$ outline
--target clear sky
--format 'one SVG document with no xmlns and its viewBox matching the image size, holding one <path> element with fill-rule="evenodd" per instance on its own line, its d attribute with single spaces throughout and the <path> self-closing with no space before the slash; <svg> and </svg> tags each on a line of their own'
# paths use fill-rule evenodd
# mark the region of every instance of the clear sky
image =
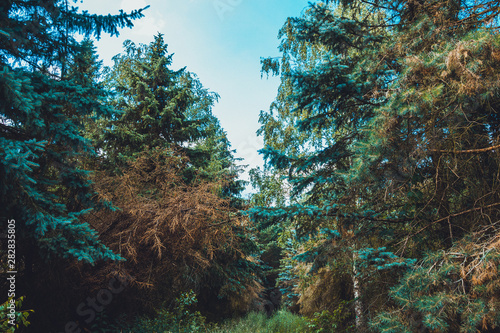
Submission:
<svg viewBox="0 0 500 333">
<path fill-rule="evenodd" d="M 250 169 L 263 163 L 257 152 L 263 146 L 262 139 L 257 137 L 256 132 L 259 127 L 258 118 L 260 110 L 267 110 L 276 95 L 279 82 L 278 78 L 261 79 L 260 68 L 260 57 L 279 56 L 277 34 L 288 17 L 299 16 L 311 0 L 85 0 L 77 3 L 77 7 L 99 14 L 116 14 L 121 9 L 128 11 L 151 5 L 144 13 L 146 17 L 136 21 L 134 29 L 121 29 L 120 36 L 111 38 L 106 36 L 96 43 L 101 60 L 108 66 L 112 65 L 111 57 L 123 51 L 122 45 L 124 40 L 129 39 L 136 43 L 150 43 L 157 32 L 163 33 L 170 53 L 174 53 L 173 62 L 174 69 L 186 66 L 188 71 L 196 73 L 204 86 L 220 95 L 220 100 L 213 110 L 227 133 L 233 149 L 237 150 L 236 156 L 244 158 L 241 164 L 248 164 Z M 242 178 L 249 179 L 246 172 Z"/>
</svg>

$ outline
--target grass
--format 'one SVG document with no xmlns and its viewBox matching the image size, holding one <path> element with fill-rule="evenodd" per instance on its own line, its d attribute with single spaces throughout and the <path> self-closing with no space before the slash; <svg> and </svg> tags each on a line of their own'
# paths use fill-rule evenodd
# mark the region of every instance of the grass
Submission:
<svg viewBox="0 0 500 333">
<path fill-rule="evenodd" d="M 280 310 L 271 317 L 267 317 L 267 315 L 262 313 L 250 313 L 243 318 L 228 320 L 219 327 L 208 331 L 211 333 L 291 333 L 302 333 L 308 331 L 308 324 L 307 320 L 300 316 L 291 313 L 285 310 Z"/>
</svg>

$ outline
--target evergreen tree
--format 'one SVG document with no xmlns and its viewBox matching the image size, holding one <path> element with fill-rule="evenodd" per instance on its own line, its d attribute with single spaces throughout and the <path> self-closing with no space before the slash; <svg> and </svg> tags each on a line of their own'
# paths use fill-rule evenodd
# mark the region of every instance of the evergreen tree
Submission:
<svg viewBox="0 0 500 333">
<path fill-rule="evenodd" d="M 355 260 L 360 246 L 370 243 L 368 237 L 351 237 L 360 233 L 361 226 L 354 222 L 364 215 L 355 208 L 360 206 L 358 190 L 348 185 L 344 176 L 348 169 L 352 156 L 351 147 L 363 134 L 361 128 L 372 115 L 374 106 L 369 103 L 363 104 L 367 92 L 383 83 L 384 70 L 370 65 L 373 54 L 386 33 L 381 29 L 372 29 L 373 38 L 368 40 L 361 36 L 369 29 L 368 25 L 381 20 L 380 14 L 371 14 L 363 9 L 359 12 L 337 9 L 332 6 L 317 5 L 310 8 L 303 17 L 288 20 L 281 32 L 283 57 L 280 63 L 269 59 L 263 61 L 264 69 L 281 70 L 282 80 L 277 100 L 272 106 L 270 113 L 261 115 L 262 129 L 267 147 L 263 151 L 269 165 L 288 174 L 288 180 L 294 187 L 292 192 L 298 199 L 290 207 L 270 210 L 253 209 L 251 213 L 255 219 L 268 219 L 270 215 L 288 225 L 291 232 L 299 240 L 308 240 L 311 234 L 316 236 L 321 229 L 326 238 L 322 241 L 315 241 L 301 257 L 301 261 L 315 260 L 314 271 L 325 264 L 337 267 L 352 267 L 347 275 L 353 278 L 348 282 L 352 291 L 351 298 L 356 298 L 357 316 L 361 318 L 363 314 L 359 297 L 359 284 Z M 342 234 L 343 241 L 338 246 L 348 251 L 345 255 L 332 258 L 332 237 L 335 233 Z M 289 124 L 283 134 L 273 135 L 274 123 L 282 123 Z M 341 306 L 342 298 L 329 302 Z M 355 25 L 356 16 L 364 20 L 361 24 Z M 287 144 L 280 144 L 281 139 L 285 143 L 296 143 L 292 148 Z M 298 248 L 290 253 L 295 256 Z M 339 276 L 345 279 L 345 273 Z M 361 319 L 359 325 L 365 325 Z"/>
<path fill-rule="evenodd" d="M 81 156 L 92 152 L 92 148 L 82 135 L 82 118 L 94 111 L 96 117 L 108 116 L 110 111 L 99 102 L 104 93 L 80 77 L 68 75 L 68 66 L 82 51 L 82 45 L 75 40 L 74 33 L 99 37 L 101 33 L 118 34 L 118 28 L 132 26 L 132 20 L 142 17 L 142 10 L 111 16 L 100 16 L 78 11 L 66 1 L 3 1 L 0 7 L 0 100 L 1 126 L 0 147 L 1 162 L 0 174 L 2 186 L 0 195 L 4 219 L 16 218 L 19 236 L 26 240 L 25 245 L 33 240 L 46 256 L 59 256 L 81 260 L 92 263 L 99 259 L 118 259 L 118 257 L 98 241 L 96 233 L 85 223 L 80 222 L 80 216 L 96 206 L 88 179 L 88 172 L 78 167 L 77 159 Z M 28 252 L 36 252 L 30 248 Z M 25 263 L 29 271 L 29 264 Z"/>
<path fill-rule="evenodd" d="M 125 53 L 114 57 L 115 64 L 107 75 L 107 86 L 116 94 L 111 103 L 117 112 L 116 118 L 105 124 L 104 135 L 98 133 L 97 142 L 99 148 L 106 152 L 106 159 L 112 163 L 119 163 L 125 161 L 136 153 L 144 151 L 148 147 L 176 147 L 186 152 L 192 159 L 196 154 L 196 150 L 189 146 L 206 137 L 206 132 L 210 126 L 215 126 L 216 119 L 211 115 L 211 106 L 218 96 L 205 90 L 193 76 L 184 69 L 175 71 L 170 68 L 172 56 L 167 53 L 167 48 L 162 35 L 158 33 L 151 44 L 137 46 L 129 40 L 124 43 Z"/>
<path fill-rule="evenodd" d="M 117 260 L 121 258 L 99 241 L 97 232 L 81 218 L 92 210 L 108 204 L 97 201 L 89 179 L 89 171 L 82 166 L 82 159 L 94 154 L 91 143 L 83 136 L 85 117 L 97 118 L 111 116 L 111 110 L 103 105 L 106 94 L 94 78 L 95 58 L 90 41 L 79 42 L 74 38 L 77 33 L 89 37 L 98 37 L 103 33 L 118 35 L 118 28 L 131 27 L 133 20 L 142 17 L 142 10 L 103 16 L 81 12 L 68 1 L 1 1 L 0 9 L 0 191 L 3 225 L 10 219 L 16 219 L 16 244 L 17 294 L 27 296 L 25 305 L 36 311 L 30 318 L 36 331 L 46 331 L 61 319 L 61 314 L 70 310 L 68 298 L 80 296 L 73 291 L 61 297 L 73 278 L 60 279 L 62 267 L 66 269 L 69 263 L 79 262 L 94 265 L 101 260 Z M 7 247 L 2 240 L 1 261 L 6 263 Z M 57 285 L 57 289 L 51 288 L 52 283 Z"/>
<path fill-rule="evenodd" d="M 175 71 L 171 69 L 172 55 L 168 53 L 162 34 L 158 34 L 150 44 L 137 46 L 130 41 L 124 42 L 125 52 L 114 57 L 115 65 L 106 73 L 106 83 L 113 92 L 108 101 L 117 112 L 113 118 L 88 124 L 89 136 L 100 153 L 99 158 L 91 162 L 96 170 L 96 188 L 103 198 L 110 200 L 121 210 L 116 213 L 103 212 L 88 219 L 97 228 L 107 243 L 129 260 L 121 267 L 135 276 L 136 286 L 150 286 L 147 292 L 140 290 L 140 299 L 146 311 L 173 301 L 180 292 L 192 290 L 197 292 L 201 307 L 213 317 L 221 316 L 231 310 L 240 311 L 248 305 L 259 286 L 255 278 L 259 266 L 248 259 L 256 252 L 246 220 L 237 212 L 245 204 L 240 195 L 243 183 L 237 180 L 239 170 L 228 140 L 216 117 L 212 115 L 212 107 L 218 96 L 204 88 L 194 74 L 183 69 Z M 108 266 L 98 273 L 106 274 Z"/>
<path fill-rule="evenodd" d="M 184 68 L 176 71 L 171 69 L 172 54 L 168 54 L 167 47 L 162 35 L 158 34 L 150 44 L 137 46 L 129 40 L 124 43 L 125 52 L 114 57 L 115 65 L 106 73 L 106 84 L 115 95 L 110 100 L 112 107 L 117 112 L 113 118 L 99 123 L 89 123 L 89 138 L 95 142 L 96 149 L 103 152 L 102 161 L 107 168 L 126 165 L 126 161 L 133 159 L 135 155 L 154 147 L 164 148 L 169 147 L 180 151 L 188 156 L 192 167 L 183 171 L 186 179 L 191 179 L 195 173 L 208 179 L 216 177 L 225 177 L 232 180 L 221 190 L 232 200 L 232 204 L 242 206 L 242 201 L 238 198 L 243 188 L 243 183 L 236 180 L 239 171 L 228 140 L 218 120 L 212 113 L 212 106 L 218 100 L 218 95 L 205 89 L 194 74 L 189 72 Z"/>
<path fill-rule="evenodd" d="M 131 288 L 128 293 L 130 301 L 117 306 L 124 311 L 127 304 L 135 311 L 139 301 L 143 312 L 171 304 L 179 293 L 191 290 L 197 294 L 205 314 L 218 318 L 230 311 L 244 311 L 258 287 L 256 276 L 259 266 L 250 260 L 255 250 L 247 221 L 231 203 L 231 197 L 224 196 L 221 190 L 227 180 L 223 178 L 205 180 L 203 175 L 194 174 L 194 180 L 184 180 L 184 172 L 189 166 L 190 160 L 179 152 L 168 148 L 158 149 L 154 148 L 137 154 L 135 159 L 129 161 L 129 166 L 119 168 L 119 173 L 102 171 L 96 172 L 95 182 L 100 195 L 112 201 L 120 210 L 113 213 L 102 211 L 92 216 L 90 221 L 100 233 L 102 239 L 127 260 L 120 269 L 134 277 L 133 285 L 140 288 Z M 92 275 L 105 276 L 111 267 L 104 266 Z M 192 172 L 203 173 L 202 170 Z"/>
<path fill-rule="evenodd" d="M 285 208 L 254 208 L 249 212 L 254 219 L 289 221 L 299 240 L 314 237 L 316 245 L 295 258 L 301 261 L 312 261 L 315 265 L 337 265 L 343 256 L 337 255 L 339 247 L 348 253 L 343 259 L 351 268 L 354 307 L 358 329 L 366 328 L 366 316 L 380 310 L 381 303 L 372 302 L 368 309 L 364 302 L 369 283 L 374 283 L 384 296 L 383 271 L 408 266 L 412 261 L 396 258 L 394 251 L 412 258 L 423 258 L 422 249 L 447 250 L 469 233 L 487 229 L 489 235 L 495 235 L 494 223 L 498 220 L 497 174 L 498 170 L 496 109 L 498 92 L 496 48 L 498 44 L 496 10 L 492 1 L 465 3 L 457 1 L 340 1 L 313 5 L 302 17 L 288 21 L 283 45 L 293 45 L 283 49 L 282 82 L 277 101 L 278 119 L 270 113 L 262 118 L 267 147 L 262 151 L 269 164 L 278 170 L 285 170 L 296 194 L 302 196 L 303 201 Z M 302 142 L 301 152 L 277 144 L 273 137 L 281 116 L 298 130 L 286 131 L 278 138 Z M 279 72 L 278 62 L 270 59 L 264 61 L 264 69 Z M 444 330 L 448 328 L 430 320 L 423 323 L 426 328 Z M 335 241 L 321 241 L 320 234 L 327 232 Z M 386 332 L 405 331 L 388 325 Z M 481 318 L 490 325 L 496 322 L 485 315 Z M 455 317 L 449 316 L 440 321 L 450 324 Z M 431 316 L 436 312 L 429 308 L 426 314 Z M 477 327 L 478 320 L 466 327 Z"/>
</svg>

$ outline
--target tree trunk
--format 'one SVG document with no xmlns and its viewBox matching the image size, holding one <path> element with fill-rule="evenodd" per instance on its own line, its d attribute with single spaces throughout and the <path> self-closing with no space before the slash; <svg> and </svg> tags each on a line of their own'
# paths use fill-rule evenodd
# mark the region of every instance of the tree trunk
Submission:
<svg viewBox="0 0 500 333">
<path fill-rule="evenodd" d="M 355 321 L 357 332 L 364 332 L 366 327 L 366 320 L 364 314 L 364 310 L 362 300 L 362 296 L 359 276 L 357 274 L 355 255 L 353 255 L 353 272 L 352 277 L 353 285 L 354 301 Z"/>
</svg>

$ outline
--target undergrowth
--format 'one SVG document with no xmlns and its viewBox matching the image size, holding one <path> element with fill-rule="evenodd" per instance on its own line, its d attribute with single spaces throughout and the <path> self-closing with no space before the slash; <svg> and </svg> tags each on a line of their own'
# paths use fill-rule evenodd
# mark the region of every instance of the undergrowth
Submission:
<svg viewBox="0 0 500 333">
<path fill-rule="evenodd" d="M 293 314 L 285 310 L 280 310 L 270 317 L 263 313 L 257 313 L 253 312 L 248 314 L 242 318 L 230 320 L 224 323 L 218 328 L 213 329 L 208 332 L 212 333 L 266 333 L 270 332 L 283 333 L 298 333 L 309 332 L 309 322 L 304 318 L 298 315 Z"/>
<path fill-rule="evenodd" d="M 196 296 L 192 291 L 181 295 L 176 301 L 176 305 L 172 310 L 162 309 L 157 311 L 157 315 L 153 318 L 145 317 L 141 317 L 135 322 L 134 326 L 119 332 L 136 333 L 196 333 L 200 332 L 209 333 L 309 333 L 331 332 L 336 326 L 330 314 L 329 316 L 326 310 L 310 319 L 290 312 L 286 310 L 279 310 L 269 317 L 264 313 L 252 312 L 243 317 L 230 319 L 221 323 L 206 323 L 206 319 L 198 311 L 194 311 L 189 308 L 197 303 Z"/>
</svg>

